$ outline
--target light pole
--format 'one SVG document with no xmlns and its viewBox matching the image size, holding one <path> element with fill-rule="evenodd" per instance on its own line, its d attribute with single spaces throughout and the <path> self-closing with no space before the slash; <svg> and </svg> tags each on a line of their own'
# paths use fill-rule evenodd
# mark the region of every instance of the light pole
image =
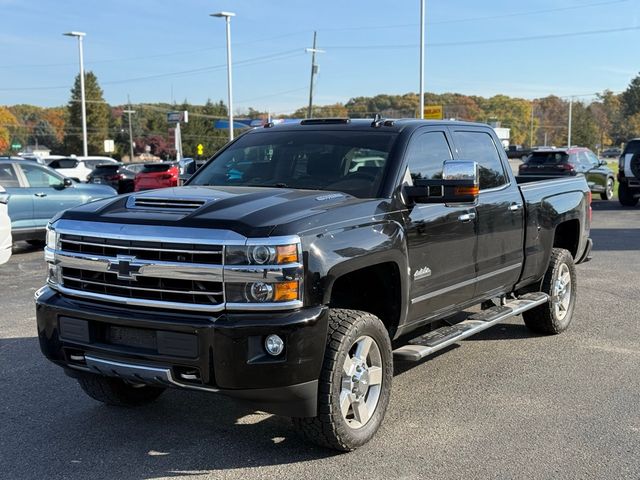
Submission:
<svg viewBox="0 0 640 480">
<path fill-rule="evenodd" d="M 313 44 L 312 48 L 304 49 L 308 53 L 312 53 L 311 70 L 310 88 L 309 97 L 309 102 L 307 114 L 307 118 L 312 118 L 314 83 L 315 76 L 317 75 L 318 70 L 318 66 L 315 61 L 316 53 L 324 53 L 324 51 L 316 48 L 317 33 L 318 32 L 314 31 Z"/>
<path fill-rule="evenodd" d="M 232 78 L 231 43 L 231 34 L 230 23 L 231 17 L 235 16 L 235 13 L 229 12 L 220 12 L 209 15 L 211 16 L 221 18 L 225 18 L 226 24 L 227 59 L 227 70 L 228 92 L 228 106 L 229 128 L 229 141 L 233 140 L 234 136 L 233 125 L 233 112 L 232 89 Z"/>
<path fill-rule="evenodd" d="M 420 84 L 419 91 L 420 100 L 419 104 L 420 111 L 419 118 L 424 120 L 424 44 L 425 22 L 425 0 L 420 0 L 420 67 L 420 71 L 419 80 Z"/>
<path fill-rule="evenodd" d="M 83 38 L 87 33 L 75 31 L 71 31 L 63 34 L 63 35 L 78 38 L 79 54 L 80 81 L 81 93 L 81 104 L 82 122 L 83 144 L 83 155 L 88 157 L 87 125 L 86 120 L 86 110 L 85 87 L 84 62 L 83 57 Z"/>
<path fill-rule="evenodd" d="M 134 162 L 134 149 L 133 145 L 132 126 L 132 122 L 131 115 L 136 113 L 136 111 L 131 109 L 131 105 L 129 101 L 129 109 L 123 110 L 123 113 L 129 114 L 128 115 L 129 137 L 130 141 L 130 162 Z"/>
</svg>

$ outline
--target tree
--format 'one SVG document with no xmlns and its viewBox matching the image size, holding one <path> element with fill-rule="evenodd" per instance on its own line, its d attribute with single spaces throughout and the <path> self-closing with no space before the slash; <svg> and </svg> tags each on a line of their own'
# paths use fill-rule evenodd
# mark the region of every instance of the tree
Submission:
<svg viewBox="0 0 640 480">
<path fill-rule="evenodd" d="M 14 132 L 18 126 L 18 121 L 14 115 L 6 108 L 0 106 L 0 152 L 9 153 L 12 140 L 14 137 Z"/>
<path fill-rule="evenodd" d="M 572 109 L 572 144 L 573 144 L 594 149 L 596 144 L 600 141 L 598 126 L 589 108 L 588 108 L 581 102 L 574 102 Z"/>
<path fill-rule="evenodd" d="M 46 146 L 53 150 L 57 149 L 58 145 L 58 140 L 55 129 L 53 127 L 47 120 L 41 119 L 33 127 L 29 142 L 31 144 L 42 146 Z"/>
<path fill-rule="evenodd" d="M 640 75 L 637 75 L 630 83 L 626 90 L 621 95 L 621 101 L 623 113 L 625 117 L 631 117 L 640 112 Z"/>
<path fill-rule="evenodd" d="M 90 155 L 102 154 L 104 150 L 104 140 L 109 139 L 110 106 L 104 101 L 103 92 L 98 83 L 97 76 L 90 71 L 85 73 L 85 88 L 88 149 Z M 77 75 L 71 92 L 71 96 L 67 107 L 69 116 L 64 144 L 68 153 L 82 153 L 82 125 L 81 102 L 80 76 Z"/>
</svg>

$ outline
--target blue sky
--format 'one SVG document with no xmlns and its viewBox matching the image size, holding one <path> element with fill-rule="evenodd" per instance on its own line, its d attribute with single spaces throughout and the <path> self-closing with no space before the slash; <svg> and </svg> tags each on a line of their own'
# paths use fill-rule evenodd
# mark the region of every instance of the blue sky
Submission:
<svg viewBox="0 0 640 480">
<path fill-rule="evenodd" d="M 238 14 L 232 21 L 234 68 L 234 100 L 237 110 L 251 106 L 286 113 L 307 104 L 310 58 L 303 50 L 311 44 L 314 29 L 318 31 L 318 47 L 327 50 L 317 58 L 320 65 L 315 104 L 345 102 L 353 96 L 418 92 L 419 0 L 269 0 L 179 0 L 0 0 L 0 104 L 28 103 L 46 106 L 65 104 L 78 67 L 76 41 L 60 34 L 71 29 L 85 31 L 85 66 L 96 73 L 110 104 L 125 103 L 129 94 L 132 102 L 178 101 L 203 102 L 208 98 L 226 100 L 225 37 L 224 21 L 207 15 L 224 9 Z M 554 0 L 516 1 L 427 0 L 427 22 L 425 90 L 437 92 L 456 92 L 489 96 L 501 93 L 529 98 L 555 94 L 561 96 L 589 94 L 607 89 L 622 91 L 640 70 L 640 0 Z M 579 35 L 573 33 L 602 32 Z"/>
</svg>

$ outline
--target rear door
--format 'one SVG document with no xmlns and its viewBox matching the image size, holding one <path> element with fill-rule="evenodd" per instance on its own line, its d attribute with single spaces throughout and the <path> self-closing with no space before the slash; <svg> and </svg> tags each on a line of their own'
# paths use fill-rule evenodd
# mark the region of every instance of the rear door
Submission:
<svg viewBox="0 0 640 480">
<path fill-rule="evenodd" d="M 476 223 L 474 206 L 449 206 L 442 204 L 415 204 L 409 211 L 405 220 L 412 282 L 411 293 L 411 309 L 409 315 L 411 321 L 418 321 L 451 309 L 473 297 L 475 269 Z M 405 184 L 412 185 L 424 179 L 442 178 L 443 162 L 453 158 L 450 138 L 446 127 L 427 127 L 419 130 L 413 135 L 407 148 L 408 168 L 405 177 Z"/>
<path fill-rule="evenodd" d="M 500 145 L 496 143 L 494 136 L 484 128 L 461 126 L 452 129 L 458 159 L 477 162 L 480 170 L 480 193 L 476 208 L 477 214 L 477 272 L 475 296 L 484 296 L 489 293 L 506 291 L 516 283 L 520 276 L 523 259 L 524 225 L 524 209 L 522 197 L 515 182 L 505 169 L 507 158 L 502 158 Z"/>
</svg>

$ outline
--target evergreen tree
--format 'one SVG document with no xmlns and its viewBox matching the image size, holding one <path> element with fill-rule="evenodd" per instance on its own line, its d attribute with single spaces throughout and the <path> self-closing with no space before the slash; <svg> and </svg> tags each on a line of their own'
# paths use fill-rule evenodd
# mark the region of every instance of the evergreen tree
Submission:
<svg viewBox="0 0 640 480">
<path fill-rule="evenodd" d="M 88 146 L 88 154 L 93 155 L 104 154 L 104 140 L 109 139 L 110 107 L 103 99 L 103 92 L 98 83 L 96 75 L 89 71 L 85 73 L 85 88 Z M 77 75 L 72 89 L 68 107 L 69 116 L 64 144 L 68 153 L 82 154 L 82 125 L 80 75 Z"/>
</svg>

